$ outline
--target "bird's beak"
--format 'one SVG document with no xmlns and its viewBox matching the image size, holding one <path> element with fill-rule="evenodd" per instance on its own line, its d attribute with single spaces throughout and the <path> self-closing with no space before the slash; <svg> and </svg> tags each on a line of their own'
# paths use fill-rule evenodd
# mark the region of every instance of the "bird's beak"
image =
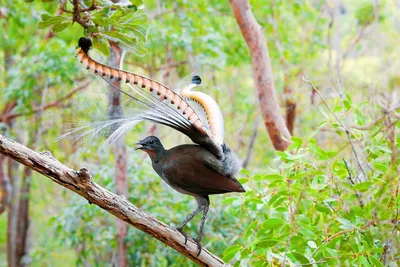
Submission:
<svg viewBox="0 0 400 267">
<path fill-rule="evenodd" d="M 143 140 L 138 141 L 136 144 L 135 142 L 135 145 L 139 146 L 135 148 L 135 150 L 139 150 L 140 148 L 140 150 L 144 149 L 144 147 L 142 141 Z"/>
</svg>

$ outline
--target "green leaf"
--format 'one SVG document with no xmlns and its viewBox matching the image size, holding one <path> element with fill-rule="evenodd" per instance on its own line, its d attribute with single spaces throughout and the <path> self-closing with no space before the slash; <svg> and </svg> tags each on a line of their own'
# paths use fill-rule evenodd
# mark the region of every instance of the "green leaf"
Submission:
<svg viewBox="0 0 400 267">
<path fill-rule="evenodd" d="M 260 204 L 264 204 L 264 203 L 261 199 L 253 197 L 254 198 L 250 198 L 246 199 L 246 203 L 248 204 L 251 203 Z"/>
<path fill-rule="evenodd" d="M 231 246 L 225 249 L 223 252 L 224 255 L 230 253 L 234 251 L 235 252 L 239 251 L 242 248 L 241 245 L 234 245 L 232 246 Z"/>
<path fill-rule="evenodd" d="M 110 52 L 109 45 L 108 47 L 108 42 L 103 38 L 93 38 L 93 47 L 98 50 L 105 56 L 109 56 Z"/>
<path fill-rule="evenodd" d="M 262 225 L 262 228 L 267 229 L 277 229 L 281 227 L 281 226 L 285 224 L 285 221 L 284 221 L 280 219 L 274 218 L 270 218 L 266 220 L 265 220 Z"/>
<path fill-rule="evenodd" d="M 324 200 L 324 203 L 328 203 L 337 202 L 338 200 L 334 198 L 328 198 Z"/>
<path fill-rule="evenodd" d="M 264 180 L 263 176 L 258 174 L 256 175 L 255 175 L 253 179 L 256 181 L 259 181 Z"/>
<path fill-rule="evenodd" d="M 371 182 L 362 182 L 360 183 L 359 183 L 355 185 L 354 185 L 353 189 L 359 191 L 364 192 L 362 191 L 366 191 L 371 188 L 371 186 L 375 183 Z"/>
<path fill-rule="evenodd" d="M 281 151 L 276 151 L 275 153 L 282 159 L 287 159 L 289 155 L 287 152 Z"/>
<path fill-rule="evenodd" d="M 381 262 L 381 261 L 374 257 L 375 256 L 369 255 L 368 256 L 369 260 L 374 264 L 374 266 L 378 267 L 382 267 L 384 266 Z"/>
<path fill-rule="evenodd" d="M 137 37 L 134 37 L 114 31 L 106 31 L 101 34 L 105 36 L 109 39 L 116 42 L 120 41 L 127 45 L 132 46 L 137 44 Z"/>
<path fill-rule="evenodd" d="M 238 179 L 241 184 L 245 184 L 249 182 L 249 179 L 247 178 L 240 178 Z"/>
<path fill-rule="evenodd" d="M 268 174 L 270 175 L 266 175 L 262 176 L 262 180 L 275 181 L 280 180 L 284 180 L 284 179 L 281 175 L 277 174 Z"/>
<path fill-rule="evenodd" d="M 353 223 L 348 220 L 347 220 L 343 218 L 337 218 L 337 221 L 342 224 L 341 225 L 339 228 L 344 229 L 355 229 L 356 227 Z"/>
<path fill-rule="evenodd" d="M 147 41 L 147 33 L 146 29 L 140 26 L 133 25 L 127 24 L 122 24 L 121 27 L 122 30 L 128 32 L 129 32 L 135 35 L 140 41 L 145 42 Z"/>
<path fill-rule="evenodd" d="M 236 200 L 240 199 L 237 197 L 226 197 L 228 198 L 224 198 L 222 201 L 222 204 L 230 204 Z"/>
<path fill-rule="evenodd" d="M 387 169 L 388 171 L 388 166 L 386 164 L 377 162 L 373 164 L 373 168 L 378 170 L 382 172 L 382 173 L 386 173 Z"/>
<path fill-rule="evenodd" d="M 314 249 L 318 248 L 317 247 L 317 244 L 313 241 L 308 241 L 307 243 L 309 247 L 313 248 Z"/>
<path fill-rule="evenodd" d="M 350 213 L 351 213 L 355 215 L 362 218 L 365 218 L 366 215 L 363 209 L 359 206 L 355 206 L 351 208 Z"/>
<path fill-rule="evenodd" d="M 224 250 L 223 255 L 224 255 L 223 259 L 225 262 L 229 262 L 236 254 L 242 247 L 243 246 L 238 245 L 233 245 L 235 246 L 228 247 L 228 248 Z"/>
<path fill-rule="evenodd" d="M 144 13 L 137 13 L 136 12 L 135 17 L 132 18 L 134 19 L 132 19 L 127 23 L 131 26 L 138 25 L 142 25 L 146 23 L 148 19 L 147 15 Z"/>
<path fill-rule="evenodd" d="M 258 226 L 259 221 L 257 220 L 254 221 L 248 226 L 246 230 L 245 239 L 246 239 L 252 234 L 254 229 Z"/>
<path fill-rule="evenodd" d="M 331 209 L 323 205 L 317 205 L 315 209 L 320 212 L 326 213 L 330 213 L 332 212 Z"/>
<path fill-rule="evenodd" d="M 278 241 L 274 239 L 268 238 L 263 238 L 263 239 L 256 241 L 255 244 L 256 247 L 265 248 L 271 247 L 278 243 Z"/>
<path fill-rule="evenodd" d="M 292 255 L 302 264 L 308 264 L 310 263 L 308 259 L 303 255 L 299 253 L 295 252 L 291 252 Z"/>
<path fill-rule="evenodd" d="M 53 26 L 52 31 L 55 33 L 63 31 L 65 29 L 71 25 L 73 23 L 70 21 L 64 21 L 60 23 Z"/>
<path fill-rule="evenodd" d="M 41 29 L 46 28 L 50 26 L 60 24 L 60 23 L 68 21 L 71 22 L 70 18 L 62 16 L 51 16 L 47 14 L 43 14 L 41 17 L 42 21 L 40 22 L 39 23 L 38 28 Z"/>
<path fill-rule="evenodd" d="M 138 44 L 138 39 L 137 37 L 133 37 L 125 34 L 113 31 L 107 31 L 102 33 L 103 36 L 108 39 L 119 43 L 119 45 L 133 52 L 138 56 L 143 56 L 148 53 L 147 52 L 147 51 L 142 45 Z"/>
</svg>

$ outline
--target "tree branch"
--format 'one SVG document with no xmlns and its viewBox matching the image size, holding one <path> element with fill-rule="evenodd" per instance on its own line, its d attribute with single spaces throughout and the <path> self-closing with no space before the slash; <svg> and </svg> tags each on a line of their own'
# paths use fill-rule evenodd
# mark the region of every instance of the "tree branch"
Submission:
<svg viewBox="0 0 400 267">
<path fill-rule="evenodd" d="M 247 168 L 248 164 L 249 164 L 254 146 L 258 133 L 259 117 L 257 114 L 253 125 L 253 131 L 249 141 L 247 153 L 244 160 L 243 161 L 242 166 L 243 168 Z"/>
<path fill-rule="evenodd" d="M 88 169 L 82 168 L 77 172 L 62 164 L 48 153 L 38 153 L 18 143 L 0 135 L 0 153 L 15 160 L 24 165 L 42 174 L 55 182 L 87 199 L 90 204 L 94 204 L 107 211 L 122 220 L 155 238 L 174 249 L 191 260 L 203 266 L 229 266 L 216 256 L 204 249 L 198 258 L 197 256 L 198 250 L 196 243 L 190 238 L 185 246 L 183 235 L 130 203 L 125 197 L 114 194 L 103 188 L 93 181 Z"/>
<path fill-rule="evenodd" d="M 11 112 L 4 114 L 0 115 L 0 122 L 6 122 L 10 120 L 14 119 L 17 117 L 34 114 L 40 112 L 41 112 L 50 108 L 61 106 L 61 105 L 63 101 L 71 98 L 77 93 L 87 88 L 91 81 L 87 81 L 74 89 L 66 95 L 50 103 L 36 107 L 34 107 L 32 111 L 21 113 L 11 113 Z"/>
<path fill-rule="evenodd" d="M 249 48 L 252 57 L 253 73 L 259 100 L 264 121 L 266 127 L 273 145 L 276 150 L 284 151 L 289 145 L 291 136 L 283 118 L 281 115 L 275 88 L 270 59 L 262 27 L 257 22 L 251 10 L 248 0 L 230 0 L 230 4 L 242 34 Z"/>
</svg>

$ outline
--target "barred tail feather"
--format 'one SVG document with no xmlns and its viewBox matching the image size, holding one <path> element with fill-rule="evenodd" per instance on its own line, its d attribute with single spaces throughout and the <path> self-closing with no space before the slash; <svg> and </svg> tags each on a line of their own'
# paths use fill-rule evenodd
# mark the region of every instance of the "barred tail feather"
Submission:
<svg viewBox="0 0 400 267">
<path fill-rule="evenodd" d="M 129 129 L 140 120 L 146 120 L 165 125 L 175 129 L 190 137 L 194 142 L 204 146 L 220 158 L 224 158 L 223 147 L 223 123 L 221 111 L 215 101 L 209 96 L 203 93 L 190 91 L 194 86 L 182 90 L 179 94 L 160 83 L 144 76 L 118 69 L 107 66 L 92 59 L 88 54 L 91 44 L 90 38 L 81 38 L 79 41 L 79 47 L 77 50 L 77 57 L 79 61 L 85 65 L 87 69 L 91 70 L 97 75 L 101 77 L 112 86 L 113 90 L 117 90 L 137 104 L 142 112 L 128 115 L 132 117 L 121 123 L 109 137 L 108 141 L 114 140 Z M 131 91 L 122 90 L 115 87 L 110 81 L 115 79 L 124 82 L 130 87 Z"/>
</svg>

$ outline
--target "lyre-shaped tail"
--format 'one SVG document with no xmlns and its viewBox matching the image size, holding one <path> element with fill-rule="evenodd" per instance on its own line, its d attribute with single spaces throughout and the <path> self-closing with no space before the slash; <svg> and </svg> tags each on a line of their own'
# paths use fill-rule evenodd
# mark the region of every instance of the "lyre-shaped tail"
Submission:
<svg viewBox="0 0 400 267">
<path fill-rule="evenodd" d="M 224 140 L 224 123 L 222 113 L 218 105 L 214 99 L 210 96 L 202 92 L 192 91 L 193 88 L 200 84 L 201 84 L 201 80 L 199 76 L 193 76 L 191 84 L 185 87 L 181 90 L 180 95 L 186 98 L 194 101 L 198 103 L 203 109 L 207 119 L 209 125 L 212 138 L 216 140 L 219 144 L 223 144 Z"/>
<path fill-rule="evenodd" d="M 106 80 L 109 79 L 115 79 L 127 83 L 133 90 L 135 94 L 139 94 L 146 99 L 148 103 L 144 103 L 133 95 L 129 94 L 131 98 L 144 104 L 150 108 L 150 112 L 140 118 L 169 126 L 183 133 L 192 139 L 192 141 L 203 146 L 220 158 L 224 158 L 224 154 L 223 147 L 224 143 L 223 134 L 223 121 L 221 112 L 218 105 L 213 98 L 201 92 L 195 92 L 190 90 L 199 84 L 199 77 L 195 76 L 191 84 L 183 89 L 180 94 L 177 93 L 160 83 L 144 76 L 111 67 L 98 62 L 92 59 L 88 53 L 92 44 L 89 38 L 82 37 L 79 41 L 79 46 L 76 54 L 79 61 L 85 65 L 87 69 L 92 71 Z M 199 111 L 191 102 L 197 103 L 202 111 Z M 205 113 L 204 117 L 199 113 Z M 124 90 L 123 93 L 129 95 Z"/>
</svg>

